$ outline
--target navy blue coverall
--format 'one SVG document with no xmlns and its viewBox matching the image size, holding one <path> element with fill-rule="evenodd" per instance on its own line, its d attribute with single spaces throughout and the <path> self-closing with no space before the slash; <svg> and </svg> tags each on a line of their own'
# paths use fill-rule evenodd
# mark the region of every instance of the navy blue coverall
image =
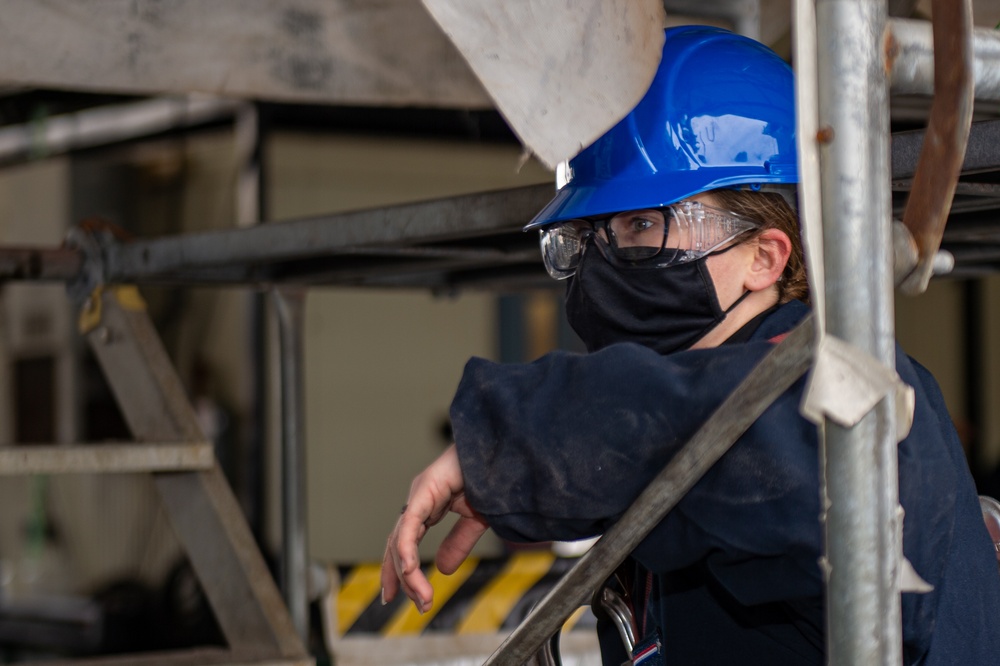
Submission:
<svg viewBox="0 0 1000 666">
<path fill-rule="evenodd" d="M 773 345 L 769 340 L 790 330 L 809 310 L 797 300 L 774 310 L 744 342 L 662 356 L 636 344 L 616 344 L 591 354 L 551 353 L 530 364 L 497 364 L 477 358 L 469 362 L 450 410 L 468 500 L 502 538 L 519 541 L 570 540 L 600 534 L 611 525 Z M 816 428 L 797 411 L 805 380 L 801 380 L 771 406 L 632 554 L 638 581 L 633 592 L 648 631 L 659 630 L 667 664 L 818 664 L 824 661 L 823 587 L 818 562 L 822 549 Z M 934 591 L 902 594 L 904 656 L 906 664 L 1000 664 L 1000 576 L 964 455 L 936 383 L 925 369 L 897 350 L 897 371 L 917 391 L 913 429 L 899 447 L 900 500 L 904 510 L 904 554 Z M 618 665 L 625 656 L 606 625 L 599 630 L 606 663 Z"/>
</svg>

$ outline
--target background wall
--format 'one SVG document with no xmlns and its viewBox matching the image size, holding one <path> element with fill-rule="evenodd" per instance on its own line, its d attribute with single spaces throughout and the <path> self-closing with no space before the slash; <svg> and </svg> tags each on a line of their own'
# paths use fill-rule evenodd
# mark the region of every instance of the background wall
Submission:
<svg viewBox="0 0 1000 666">
<path fill-rule="evenodd" d="M 967 388 L 964 370 L 964 355 L 966 351 L 966 341 L 964 333 L 964 282 L 950 280 L 935 280 L 925 293 L 913 298 L 897 293 L 896 304 L 896 326 L 897 338 L 904 351 L 930 369 L 941 386 L 950 412 L 956 421 L 964 420 L 966 413 Z"/>
<path fill-rule="evenodd" d="M 405 501 L 411 478 L 446 447 L 441 430 L 465 361 L 471 356 L 497 357 L 496 296 L 489 293 L 463 293 L 456 298 L 436 297 L 422 291 L 383 291 L 316 288 L 307 296 L 306 375 L 310 551 L 318 560 L 347 562 L 380 559 L 387 534 Z M 268 147 L 272 196 L 269 219 L 286 219 L 550 181 L 552 175 L 531 160 L 518 170 L 521 157 L 517 146 L 489 146 L 414 140 L 386 140 L 282 134 Z M 430 559 L 446 528 L 430 532 L 421 552 Z M 486 539 L 480 552 L 497 552 L 496 540 Z"/>
</svg>

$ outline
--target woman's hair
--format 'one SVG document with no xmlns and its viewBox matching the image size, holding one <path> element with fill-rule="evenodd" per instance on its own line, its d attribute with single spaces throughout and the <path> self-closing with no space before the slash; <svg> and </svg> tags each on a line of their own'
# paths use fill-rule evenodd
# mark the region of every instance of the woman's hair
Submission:
<svg viewBox="0 0 1000 666">
<path fill-rule="evenodd" d="M 809 291 L 797 214 L 793 208 L 782 195 L 776 192 L 760 192 L 751 190 L 717 189 L 710 192 L 720 207 L 762 224 L 762 229 L 774 228 L 783 231 L 790 239 L 792 246 L 789 258 L 781 277 L 777 283 L 780 304 L 793 300 L 809 301 Z"/>
</svg>

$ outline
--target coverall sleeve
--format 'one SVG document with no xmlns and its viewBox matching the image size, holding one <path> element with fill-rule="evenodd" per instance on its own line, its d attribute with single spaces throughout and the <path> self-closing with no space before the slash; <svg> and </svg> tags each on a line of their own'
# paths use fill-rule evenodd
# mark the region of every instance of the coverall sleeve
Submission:
<svg viewBox="0 0 1000 666">
<path fill-rule="evenodd" d="M 468 500 L 503 538 L 524 541 L 569 540 L 600 534 L 623 512 L 773 344 L 761 342 L 661 356 L 636 344 L 618 344 L 589 355 L 555 352 L 529 364 L 497 364 L 479 358 L 468 362 L 450 412 Z"/>
</svg>

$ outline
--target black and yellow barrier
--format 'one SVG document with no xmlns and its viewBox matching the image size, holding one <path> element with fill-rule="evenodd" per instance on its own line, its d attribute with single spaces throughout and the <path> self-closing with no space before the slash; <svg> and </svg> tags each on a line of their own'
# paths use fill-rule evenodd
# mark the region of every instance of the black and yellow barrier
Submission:
<svg viewBox="0 0 1000 666">
<path fill-rule="evenodd" d="M 434 607 L 423 615 L 402 594 L 385 606 L 381 605 L 380 563 L 363 564 L 339 569 L 341 583 L 336 594 L 337 634 L 343 637 L 378 635 L 386 637 L 424 635 L 435 633 L 465 634 L 510 632 L 577 560 L 558 557 L 547 551 L 524 551 L 499 559 L 468 559 L 453 575 L 445 576 L 432 565 L 425 566 L 425 572 L 435 590 Z M 593 628 L 596 621 L 588 609 L 582 608 L 564 625 L 564 631 Z"/>
</svg>

